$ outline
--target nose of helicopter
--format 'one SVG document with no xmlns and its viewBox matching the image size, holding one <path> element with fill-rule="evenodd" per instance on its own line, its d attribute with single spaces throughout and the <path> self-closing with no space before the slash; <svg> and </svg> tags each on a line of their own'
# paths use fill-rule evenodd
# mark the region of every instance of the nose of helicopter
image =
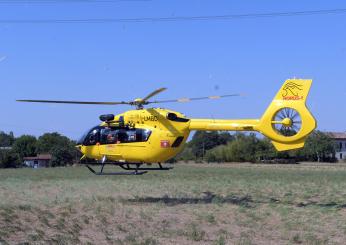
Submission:
<svg viewBox="0 0 346 245">
<path fill-rule="evenodd" d="M 79 159 L 82 160 L 86 158 L 86 157 L 85 153 L 86 155 L 85 146 L 81 145 L 76 145 L 76 149 L 80 152 L 82 153 L 82 157 Z"/>
<path fill-rule="evenodd" d="M 83 145 L 76 145 L 76 147 L 75 145 L 76 149 L 84 155 L 84 149 Z"/>
</svg>

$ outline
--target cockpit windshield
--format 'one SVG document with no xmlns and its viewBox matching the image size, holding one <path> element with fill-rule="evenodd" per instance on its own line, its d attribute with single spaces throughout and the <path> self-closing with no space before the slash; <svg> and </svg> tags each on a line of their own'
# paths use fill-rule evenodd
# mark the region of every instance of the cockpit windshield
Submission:
<svg viewBox="0 0 346 245">
<path fill-rule="evenodd" d="M 84 141 L 86 137 L 90 131 L 91 130 L 89 130 L 85 132 L 80 138 L 77 142 L 77 145 L 83 145 Z"/>
<path fill-rule="evenodd" d="M 98 141 L 99 143 L 99 134 L 101 126 L 97 126 L 93 128 L 92 129 L 87 131 L 81 138 L 78 142 L 79 145 L 95 145 Z"/>
</svg>

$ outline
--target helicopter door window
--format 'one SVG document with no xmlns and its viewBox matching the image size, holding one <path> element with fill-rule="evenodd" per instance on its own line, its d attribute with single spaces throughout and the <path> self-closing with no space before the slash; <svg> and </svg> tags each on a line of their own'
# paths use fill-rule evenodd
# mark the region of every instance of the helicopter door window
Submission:
<svg viewBox="0 0 346 245">
<path fill-rule="evenodd" d="M 136 142 L 136 137 L 137 139 L 136 134 L 136 130 L 128 130 L 127 133 L 127 142 Z"/>
<path fill-rule="evenodd" d="M 129 141 L 128 140 L 127 130 L 123 129 L 120 129 L 117 133 L 117 137 L 119 142 L 121 143 L 125 143 Z"/>
<path fill-rule="evenodd" d="M 101 130 L 101 144 L 114 144 L 118 143 L 118 130 L 113 129 L 109 128 L 105 128 Z"/>
<path fill-rule="evenodd" d="M 146 129 L 129 129 L 109 128 L 105 127 L 100 130 L 100 143 L 103 144 L 112 144 L 125 143 L 142 142 L 146 142 L 149 138 L 151 134 L 151 131 Z"/>
<path fill-rule="evenodd" d="M 151 134 L 151 131 L 146 129 L 127 129 L 129 130 L 124 130 L 119 132 L 119 134 L 122 136 L 118 136 L 120 141 L 123 143 L 143 142 L 146 142 L 149 138 Z"/>
</svg>

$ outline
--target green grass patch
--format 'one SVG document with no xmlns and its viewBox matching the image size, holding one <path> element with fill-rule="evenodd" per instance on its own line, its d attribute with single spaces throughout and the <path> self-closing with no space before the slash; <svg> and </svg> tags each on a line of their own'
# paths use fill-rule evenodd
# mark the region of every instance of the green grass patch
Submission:
<svg viewBox="0 0 346 245">
<path fill-rule="evenodd" d="M 76 243 L 90 244 L 101 243 L 128 244 L 170 244 L 174 241 L 179 244 L 188 244 L 192 242 L 211 244 L 250 244 L 274 242 L 276 244 L 339 244 L 346 239 L 346 227 L 344 223 L 346 216 L 346 166 L 333 164 L 315 165 L 308 164 L 298 165 L 281 165 L 221 164 L 177 165 L 174 170 L 163 172 L 155 172 L 140 176 L 94 176 L 85 167 L 75 167 L 48 169 L 12 169 L 0 170 L 0 241 L 5 244 L 33 243 L 38 242 L 69 244 Z M 113 167 L 107 167 L 107 171 L 114 171 Z"/>
</svg>

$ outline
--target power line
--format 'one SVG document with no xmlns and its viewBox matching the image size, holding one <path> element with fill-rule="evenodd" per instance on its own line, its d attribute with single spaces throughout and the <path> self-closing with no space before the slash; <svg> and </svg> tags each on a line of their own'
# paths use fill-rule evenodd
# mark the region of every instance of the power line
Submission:
<svg viewBox="0 0 346 245">
<path fill-rule="evenodd" d="M 54 4 L 58 3 L 58 4 L 62 3 L 66 4 L 64 3 L 111 3 L 130 2 L 147 2 L 152 0 L 0 0 L 0 4 Z"/>
<path fill-rule="evenodd" d="M 102 18 L 70 19 L 36 19 L 32 20 L 28 19 L 6 19 L 0 20 L 0 24 L 66 24 L 64 23 L 78 24 L 95 23 L 93 24 L 110 23 L 126 23 L 161 22 L 191 21 L 201 21 L 222 20 L 245 19 L 265 18 L 280 17 L 304 16 L 313 15 L 323 15 L 338 14 L 342 14 L 346 13 L 346 9 L 332 9 L 328 10 L 318 10 L 306 11 L 284 12 L 259 13 L 224 15 L 200 16 L 191 16 L 169 17 L 155 17 L 133 18 Z"/>
</svg>

